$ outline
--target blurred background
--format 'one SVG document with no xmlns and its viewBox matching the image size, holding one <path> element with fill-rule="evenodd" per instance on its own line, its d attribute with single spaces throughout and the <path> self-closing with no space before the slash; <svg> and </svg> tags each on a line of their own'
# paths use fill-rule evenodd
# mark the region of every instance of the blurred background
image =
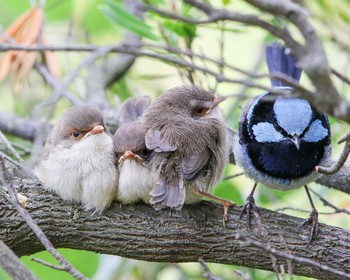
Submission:
<svg viewBox="0 0 350 280">
<path fill-rule="evenodd" d="M 150 44 L 160 44 L 184 49 L 190 47 L 194 52 L 226 63 L 252 73 L 268 73 L 264 60 L 264 45 L 274 39 L 263 30 L 234 23 L 223 23 L 195 26 L 163 18 L 153 13 L 145 13 L 142 23 L 132 24 L 133 18 L 128 18 L 124 10 L 120 10 L 124 1 L 84 0 L 42 0 L 44 21 L 43 30 L 46 42 L 52 46 L 70 46 L 83 45 L 100 46 L 116 44 L 122 40 L 126 31 L 134 31 Z M 128 279 L 132 280 L 145 279 L 170 280 L 195 279 L 203 279 L 201 266 L 197 263 L 166 264 L 137 261 L 116 256 L 101 255 L 93 252 L 81 251 L 61 248 L 60 251 L 78 270 L 91 279 Z M 300 2 L 306 9 L 324 44 L 330 65 L 345 76 L 349 74 L 350 26 L 350 0 L 305 0 Z M 169 88 L 190 82 L 184 70 L 154 58 L 138 57 L 129 71 L 109 87 L 107 93 L 109 102 L 116 108 L 129 96 L 149 95 L 154 98 L 163 93 Z M 42 104 L 52 96 L 53 89 L 44 80 L 32 64 L 25 72 L 22 68 L 21 75 L 10 72 L 1 79 L 0 86 L 0 111 L 14 113 L 20 116 L 32 116 L 34 110 L 40 117 Z M 227 95 L 232 96 L 221 105 L 225 116 L 232 128 L 237 129 L 241 107 L 248 100 L 262 92 L 241 84 L 231 83 L 217 83 L 213 77 L 198 71 L 192 75 L 197 85 L 215 89 L 219 95 Z M 260 186 L 254 196 L 258 206 L 305 218 L 309 216 L 309 203 L 303 189 L 298 189 L 286 192 L 276 191 Z M 254 183 L 243 175 L 229 178 L 242 172 L 237 166 L 227 165 L 225 179 L 213 190 L 216 195 L 230 199 L 242 206 Z M 18 0 L 10 1 L 0 0 L 0 34 L 37 3 L 33 0 Z M 251 269 L 218 264 L 208 264 L 212 272 L 223 279 L 275 279 L 274 273 Z M 61 80 L 81 63 L 89 54 L 84 52 L 57 52 L 55 58 L 46 59 L 53 64 L 57 80 Z M 54 263 L 56 262 L 47 251 L 20 258 L 40 279 L 74 279 L 65 272 L 60 272 L 31 261 L 32 256 Z M 335 213 L 333 209 L 324 205 L 320 199 L 313 195 L 315 204 L 320 214 L 320 222 L 344 228 L 350 228 L 349 214 Z M 336 190 L 314 184 L 311 189 L 339 208 L 350 210 L 350 197 Z M 194 17 L 198 16 L 198 11 L 175 0 L 152 0 L 151 3 L 162 9 L 174 11 L 180 15 Z M 243 12 L 260 12 L 242 1 L 218 0 L 209 0 L 212 5 Z M 84 68 L 69 86 L 69 90 L 77 97 L 84 99 L 86 72 Z M 334 143 L 349 129 L 349 125 L 330 118 Z M 57 103 L 50 121 L 52 124 L 71 105 L 67 99 L 62 98 Z M 32 142 L 7 135 L 12 142 L 17 143 L 24 157 L 28 157 Z M 225 74 L 233 79 L 244 79 L 246 76 L 225 67 Z M 336 85 L 343 96 L 349 94 L 349 87 L 336 80 Z M 343 146 L 334 144 L 333 158 L 337 158 Z M 207 64 L 197 58 L 197 62 L 220 73 L 221 69 Z M 269 79 L 263 78 L 256 81 L 269 87 Z M 310 85 L 306 76 L 302 76 L 301 83 L 306 86 Z M 4 272 L 0 270 L 0 279 L 9 279 Z M 291 32 L 298 38 L 299 34 L 291 26 Z M 237 275 L 234 270 L 239 270 L 246 278 Z M 271 16 L 265 20 L 279 21 Z M 309 278 L 294 276 L 296 280 Z"/>
</svg>

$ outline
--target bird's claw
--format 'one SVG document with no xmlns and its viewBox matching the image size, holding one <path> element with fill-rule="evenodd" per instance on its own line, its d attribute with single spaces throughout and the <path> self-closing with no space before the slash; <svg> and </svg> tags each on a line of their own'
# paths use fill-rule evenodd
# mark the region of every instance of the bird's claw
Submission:
<svg viewBox="0 0 350 280">
<path fill-rule="evenodd" d="M 313 240 L 317 237 L 318 233 L 319 226 L 318 225 L 318 213 L 315 208 L 314 210 L 312 210 L 308 219 L 307 219 L 301 224 L 299 228 L 300 228 L 306 225 L 307 224 L 311 224 L 311 228 L 308 242 L 307 247 L 309 247 L 309 246 Z"/>
<path fill-rule="evenodd" d="M 253 216 L 254 212 L 257 213 L 259 212 L 258 208 L 256 206 L 255 201 L 253 196 L 248 196 L 246 200 L 246 202 L 242 209 L 241 213 L 240 214 L 240 219 L 242 219 L 243 215 L 247 213 L 247 218 L 248 226 L 250 226 L 251 218 Z"/>
<path fill-rule="evenodd" d="M 228 212 L 229 208 L 236 205 L 236 203 L 232 201 L 228 200 L 222 200 L 223 207 L 224 207 L 223 224 L 224 228 L 226 226 L 226 222 L 228 219 Z"/>
</svg>

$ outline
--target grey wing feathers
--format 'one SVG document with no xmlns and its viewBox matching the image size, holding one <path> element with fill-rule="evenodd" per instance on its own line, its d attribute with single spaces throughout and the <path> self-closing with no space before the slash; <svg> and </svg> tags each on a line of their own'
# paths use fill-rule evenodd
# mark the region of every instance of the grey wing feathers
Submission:
<svg viewBox="0 0 350 280">
<path fill-rule="evenodd" d="M 191 180 L 196 178 L 200 173 L 200 172 L 207 163 L 210 157 L 210 151 L 207 149 L 201 153 L 195 154 L 184 158 L 182 164 L 182 169 L 183 175 L 186 180 Z"/>
<path fill-rule="evenodd" d="M 150 202 L 155 210 L 163 209 L 168 207 L 175 210 L 180 210 L 183 206 L 186 197 L 186 193 L 182 178 L 177 177 L 173 177 L 170 181 L 168 178 L 161 178 L 156 184 L 150 193 L 151 197 Z"/>
<path fill-rule="evenodd" d="M 167 152 L 174 151 L 178 148 L 177 147 L 170 144 L 165 141 L 161 135 L 161 132 L 156 129 L 152 128 L 147 131 L 145 139 L 146 146 L 149 150 L 153 150 L 156 152 Z"/>
<path fill-rule="evenodd" d="M 120 109 L 120 121 L 121 123 L 125 123 L 137 120 L 140 116 L 142 116 L 145 110 L 149 107 L 150 103 L 150 98 L 147 96 L 141 96 L 143 97 L 131 98 L 127 99 L 123 104 Z"/>
</svg>

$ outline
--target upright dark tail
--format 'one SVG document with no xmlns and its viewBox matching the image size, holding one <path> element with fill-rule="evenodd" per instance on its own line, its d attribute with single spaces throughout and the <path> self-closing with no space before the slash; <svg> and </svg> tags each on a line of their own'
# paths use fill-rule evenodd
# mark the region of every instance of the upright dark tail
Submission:
<svg viewBox="0 0 350 280">
<path fill-rule="evenodd" d="M 297 60 L 294 56 L 290 54 L 286 54 L 286 48 L 282 45 L 275 41 L 274 43 L 266 47 L 266 60 L 270 73 L 281 73 L 285 74 L 298 81 L 299 81 L 302 70 L 296 66 Z M 289 85 L 278 79 L 271 78 L 271 83 L 273 87 L 283 87 Z"/>
</svg>

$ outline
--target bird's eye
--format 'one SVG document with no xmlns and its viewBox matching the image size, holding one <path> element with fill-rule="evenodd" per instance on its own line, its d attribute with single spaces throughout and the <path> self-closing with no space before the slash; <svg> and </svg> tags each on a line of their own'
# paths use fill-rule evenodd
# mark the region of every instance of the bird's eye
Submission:
<svg viewBox="0 0 350 280">
<path fill-rule="evenodd" d="M 80 135 L 81 134 L 77 131 L 73 131 L 72 135 L 73 137 L 78 138 Z"/>
<path fill-rule="evenodd" d="M 209 108 L 208 108 L 199 107 L 194 110 L 195 115 L 200 116 L 202 116 L 206 114 L 209 110 Z"/>
</svg>

